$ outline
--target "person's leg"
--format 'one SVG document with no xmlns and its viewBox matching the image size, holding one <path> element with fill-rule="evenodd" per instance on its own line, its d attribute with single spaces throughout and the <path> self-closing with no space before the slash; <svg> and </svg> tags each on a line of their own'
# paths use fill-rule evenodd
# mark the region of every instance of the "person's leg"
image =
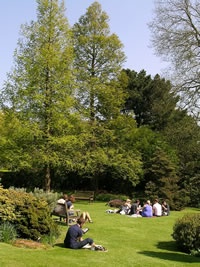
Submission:
<svg viewBox="0 0 200 267">
<path fill-rule="evenodd" d="M 93 239 L 89 238 L 87 238 L 79 242 L 75 242 L 77 243 L 73 244 L 73 247 L 70 247 L 74 249 L 79 249 L 88 244 L 92 246 L 95 246 Z"/>
<path fill-rule="evenodd" d="M 89 212 L 85 212 L 86 218 L 91 224 L 92 222 L 92 220 L 90 216 Z"/>
<path fill-rule="evenodd" d="M 82 219 L 86 220 L 86 213 L 84 212 L 82 212 L 80 216 L 80 218 L 84 218 Z"/>
</svg>

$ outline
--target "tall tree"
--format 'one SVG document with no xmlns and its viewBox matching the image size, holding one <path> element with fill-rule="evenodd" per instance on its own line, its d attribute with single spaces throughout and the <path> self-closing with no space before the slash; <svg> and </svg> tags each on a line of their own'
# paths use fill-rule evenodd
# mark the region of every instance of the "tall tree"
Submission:
<svg viewBox="0 0 200 267">
<path fill-rule="evenodd" d="M 126 74 L 128 78 L 128 84 L 124 87 L 128 94 L 124 109 L 122 110 L 125 112 L 130 112 L 131 109 L 134 112 L 137 123 L 139 127 L 143 125 L 148 125 L 152 130 L 160 131 L 166 127 L 173 112 L 175 110 L 178 99 L 172 91 L 172 87 L 170 82 L 160 77 L 158 74 L 152 79 L 151 76 L 146 74 L 146 71 L 143 70 L 138 73 L 129 69 L 123 70 Z"/>
<path fill-rule="evenodd" d="M 126 153 L 125 149 L 119 137 L 121 132 L 126 130 L 118 125 L 118 133 L 113 126 L 116 125 L 116 121 L 120 122 L 123 127 L 130 127 L 123 122 L 126 118 L 120 115 L 120 111 L 124 102 L 125 95 L 118 80 L 125 57 L 123 50 L 123 46 L 119 39 L 115 34 L 111 34 L 108 22 L 108 15 L 101 9 L 101 5 L 95 1 L 87 10 L 86 12 L 73 27 L 75 56 L 75 64 L 77 84 L 76 95 L 78 102 L 77 108 L 81 114 L 86 124 L 87 132 L 84 136 L 85 144 L 85 151 L 79 159 L 85 162 L 84 167 L 85 172 L 91 174 L 94 180 L 96 179 L 96 188 L 98 185 L 98 178 L 109 169 L 113 169 L 112 173 L 116 172 L 118 177 L 130 180 L 134 185 L 138 179 L 138 174 L 141 167 L 140 158 L 136 155 Z M 119 167 L 119 162 L 121 162 L 121 170 Z"/>
<path fill-rule="evenodd" d="M 160 0 L 155 2 L 155 15 L 152 21 L 149 25 L 152 32 L 152 44 L 156 51 L 156 53 L 164 59 L 172 63 L 174 74 L 173 82 L 177 93 L 179 93 L 181 100 L 180 104 L 187 107 L 190 112 L 196 116 L 199 121 L 200 109 L 200 104 L 199 100 L 200 96 L 199 63 L 200 57 L 200 32 L 199 28 L 200 10 L 199 1 L 187 0 Z"/>
<path fill-rule="evenodd" d="M 46 191 L 50 190 L 51 176 L 51 170 L 53 166 L 59 165 L 61 161 L 67 161 L 63 157 L 65 150 L 70 147 L 73 142 L 71 136 L 73 134 L 72 121 L 75 117 L 75 113 L 71 114 L 71 107 L 73 106 L 72 89 L 73 88 L 71 71 L 73 58 L 71 35 L 69 29 L 68 22 L 65 16 L 65 12 L 64 1 L 52 0 L 38 0 L 37 15 L 37 21 L 22 25 L 21 34 L 15 54 L 14 59 L 15 64 L 13 70 L 8 76 L 7 84 L 1 93 L 2 105 L 5 114 L 14 114 L 14 117 L 21 126 L 16 129 L 11 137 L 15 142 L 21 152 L 19 156 L 21 161 L 26 161 L 26 166 L 44 170 L 45 181 L 44 182 Z M 14 160 L 12 168 L 21 168 Z M 29 155 L 26 159 L 24 155 Z"/>
<path fill-rule="evenodd" d="M 101 5 L 97 2 L 94 2 L 87 10 L 86 14 L 80 17 L 79 22 L 74 25 L 73 30 L 74 34 L 75 60 L 75 67 L 77 71 L 77 79 L 78 83 L 77 96 L 80 106 L 82 106 L 84 110 L 84 115 L 92 121 L 96 119 L 101 120 L 113 116 L 113 112 L 118 112 L 120 106 L 123 99 L 122 91 L 118 89 L 114 83 L 125 60 L 125 56 L 122 50 L 123 46 L 119 39 L 115 34 L 111 34 L 108 23 L 108 15 L 101 9 Z"/>
</svg>

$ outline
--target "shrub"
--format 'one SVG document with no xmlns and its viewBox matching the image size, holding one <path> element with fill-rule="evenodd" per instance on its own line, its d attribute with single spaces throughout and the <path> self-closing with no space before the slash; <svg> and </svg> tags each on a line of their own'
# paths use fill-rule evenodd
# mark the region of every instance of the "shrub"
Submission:
<svg viewBox="0 0 200 267">
<path fill-rule="evenodd" d="M 35 240 L 42 237 L 42 236 L 52 234 L 50 233 L 58 234 L 58 227 L 52 219 L 50 215 L 50 211 L 48 203 L 44 199 L 36 197 L 29 193 L 12 189 L 4 189 L 0 186 L 0 222 L 3 222 L 7 221 L 15 225 L 19 238 L 25 238 Z"/>
<path fill-rule="evenodd" d="M 182 218 L 177 220 L 173 228 L 173 232 L 172 236 L 176 241 L 179 248 L 183 251 L 187 253 L 189 253 L 196 254 L 193 252 L 197 251 L 196 252 L 200 251 L 200 214 L 187 214 L 182 217 Z"/>
<path fill-rule="evenodd" d="M 95 200 L 101 201 L 105 201 L 107 202 L 113 199 L 118 199 L 125 200 L 130 197 L 128 197 L 128 196 L 116 194 L 104 193 L 100 193 L 95 196 Z"/>
<path fill-rule="evenodd" d="M 4 223 L 0 224 L 0 242 L 10 243 L 14 241 L 16 239 L 17 235 L 16 229 L 15 229 L 14 225 L 10 224 L 12 223 L 6 222 L 2 222 Z"/>
</svg>

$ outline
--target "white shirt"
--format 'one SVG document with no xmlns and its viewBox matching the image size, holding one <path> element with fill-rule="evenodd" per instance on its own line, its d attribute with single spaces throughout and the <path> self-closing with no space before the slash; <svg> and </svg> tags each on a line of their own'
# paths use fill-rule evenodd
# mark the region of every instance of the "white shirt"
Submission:
<svg viewBox="0 0 200 267">
<path fill-rule="evenodd" d="M 162 216 L 162 207 L 158 202 L 154 204 L 153 207 L 153 215 L 156 216 Z"/>
</svg>

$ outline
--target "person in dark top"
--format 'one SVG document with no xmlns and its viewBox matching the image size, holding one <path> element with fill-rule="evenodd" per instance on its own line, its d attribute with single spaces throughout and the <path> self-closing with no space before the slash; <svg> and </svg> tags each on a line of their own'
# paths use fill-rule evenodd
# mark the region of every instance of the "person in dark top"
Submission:
<svg viewBox="0 0 200 267">
<path fill-rule="evenodd" d="M 66 234 L 65 241 L 64 239 L 64 244 L 66 248 L 77 249 L 79 249 L 83 247 L 88 244 L 95 248 L 95 244 L 93 240 L 94 239 L 88 238 L 84 239 L 82 238 L 83 234 L 83 232 L 82 228 L 85 222 L 86 221 L 82 218 L 80 218 L 77 220 L 77 224 L 70 226 Z"/>
<path fill-rule="evenodd" d="M 166 201 L 164 200 L 162 203 L 162 215 L 165 216 L 169 216 L 170 212 L 170 208 Z"/>
<path fill-rule="evenodd" d="M 139 214 L 141 209 L 140 202 L 140 200 L 136 200 L 136 202 L 135 202 L 131 205 L 131 209 L 130 214 Z"/>
</svg>

